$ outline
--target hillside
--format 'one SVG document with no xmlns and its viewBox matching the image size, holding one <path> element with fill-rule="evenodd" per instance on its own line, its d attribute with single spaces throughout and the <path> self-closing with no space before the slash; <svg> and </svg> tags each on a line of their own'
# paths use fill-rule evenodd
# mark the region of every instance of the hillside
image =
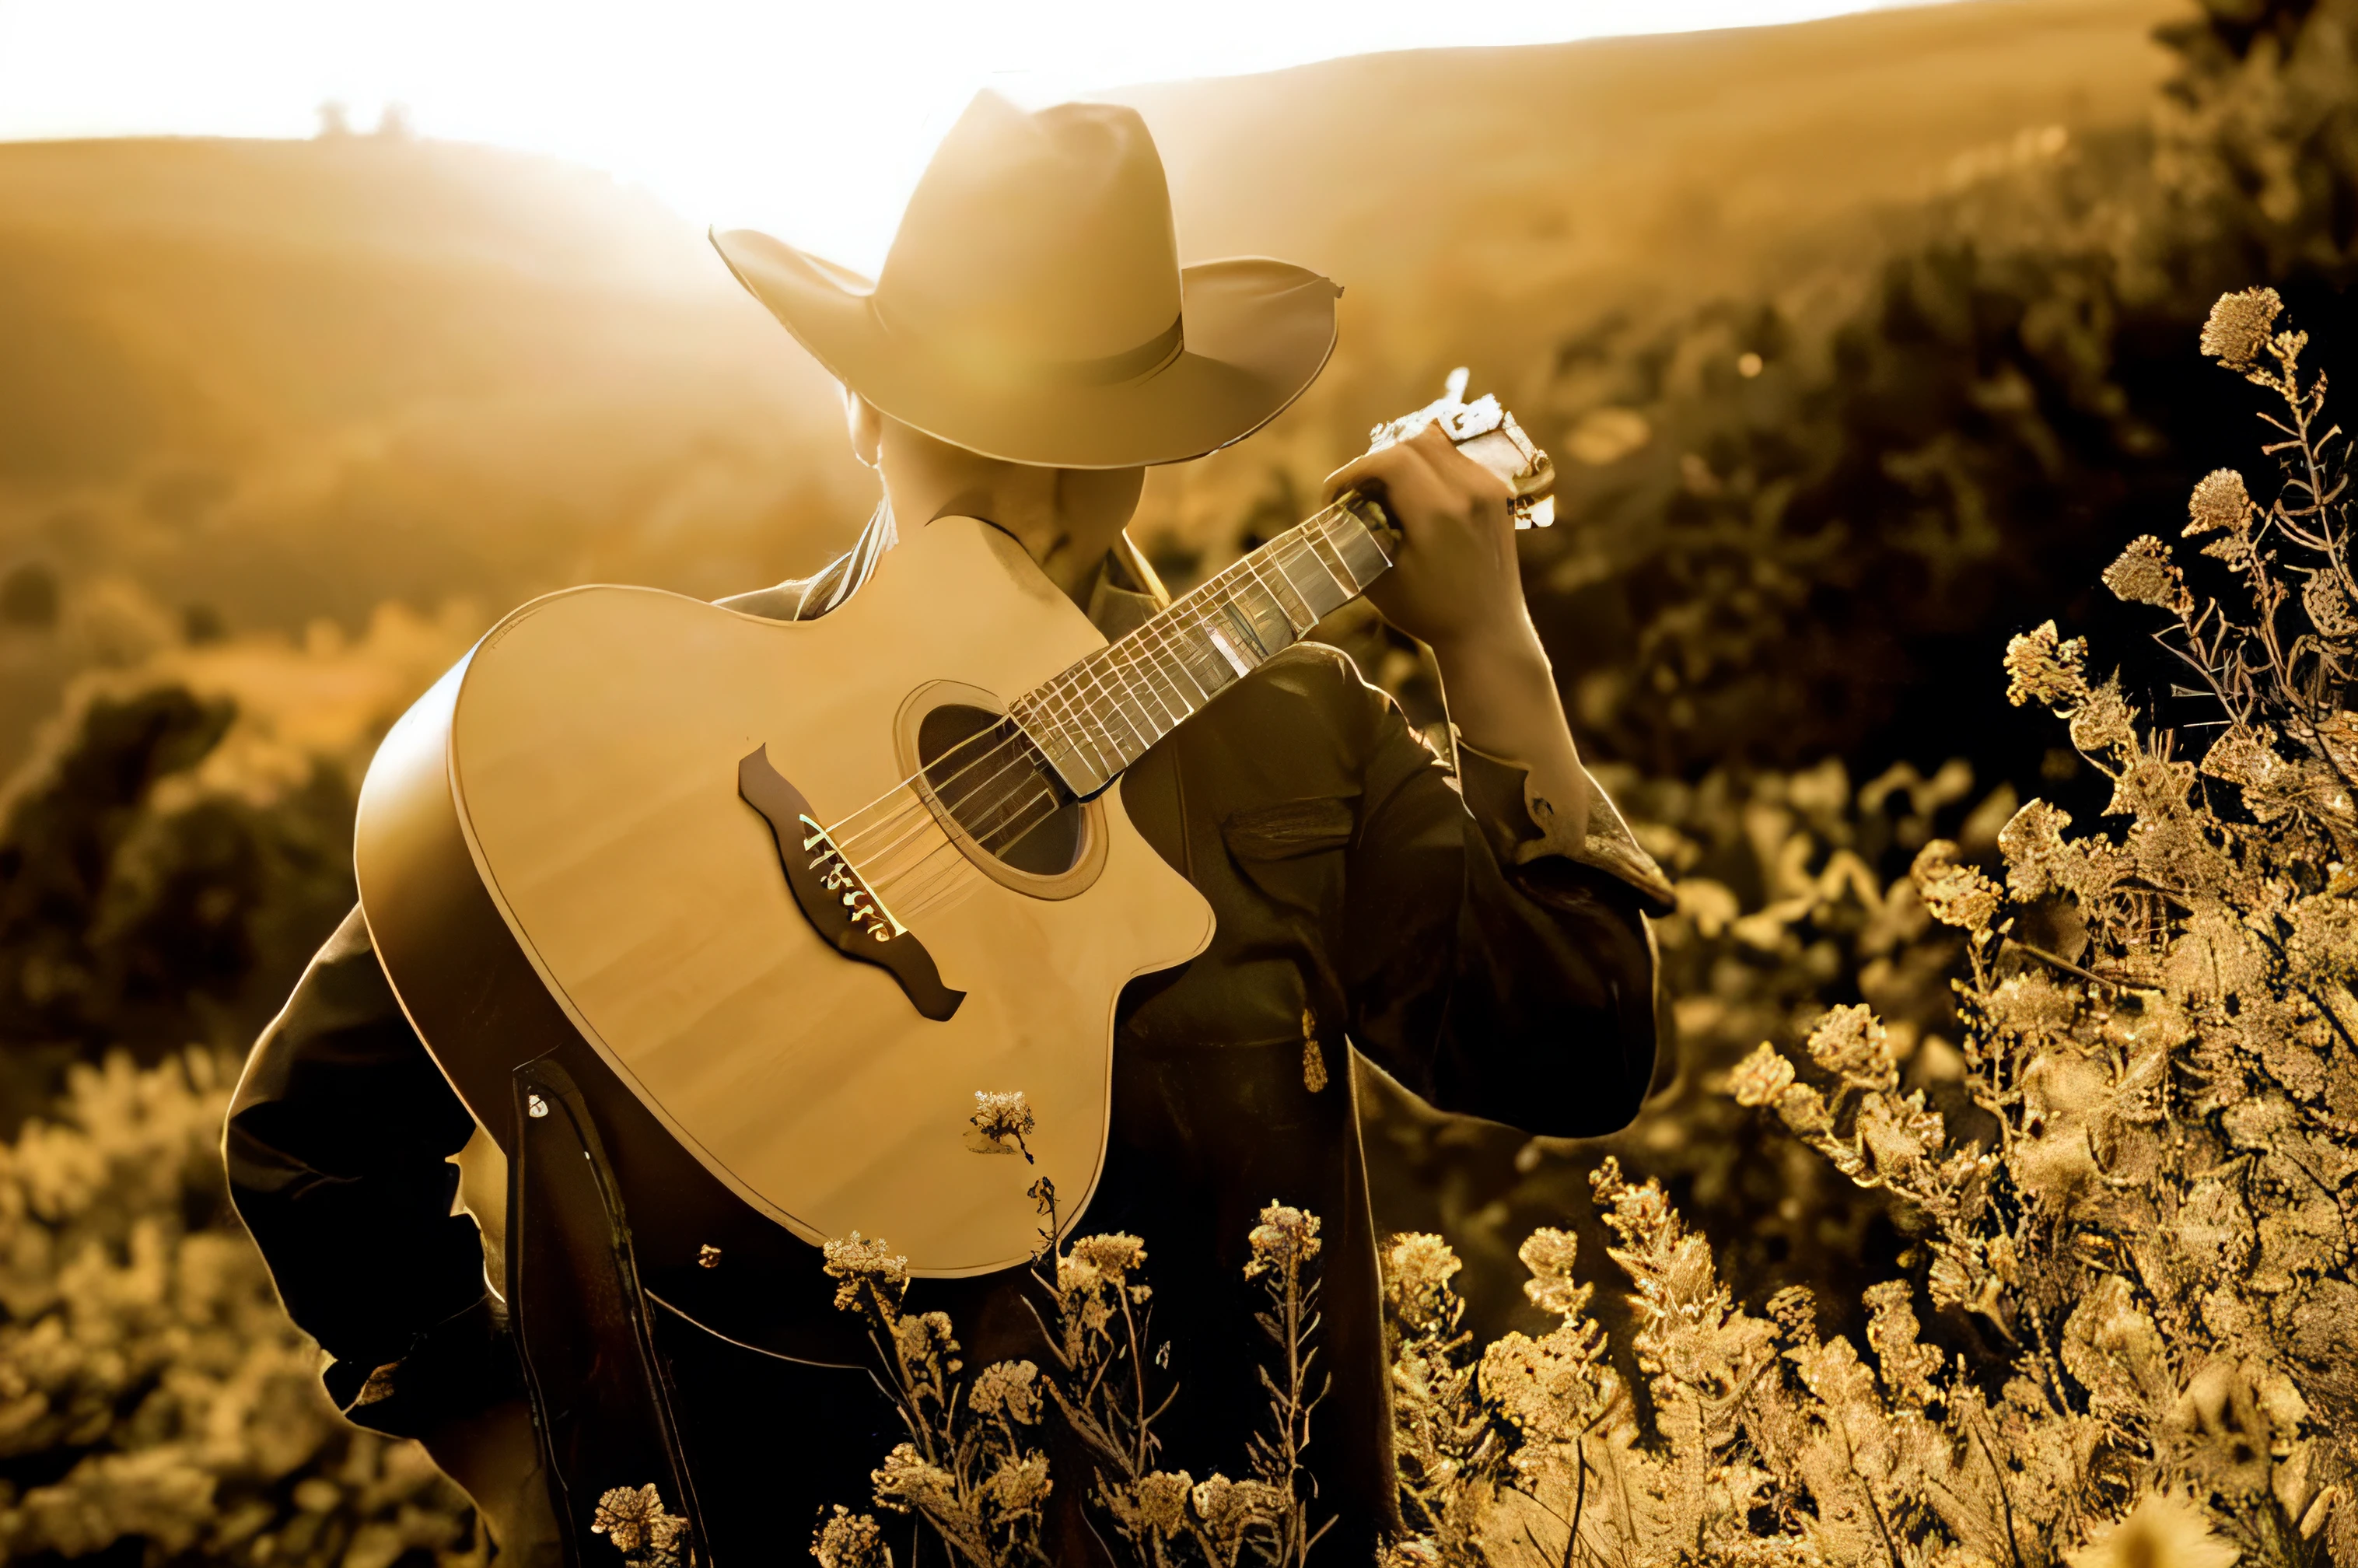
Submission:
<svg viewBox="0 0 2358 1568">
<path fill-rule="evenodd" d="M 0 771 L 71 668 L 138 655 L 185 633 L 299 627 L 321 615 L 356 628 L 377 602 L 472 600 L 476 618 L 566 581 L 621 578 L 714 594 L 817 565 L 864 514 L 873 483 L 844 454 L 830 384 L 728 277 L 690 223 L 600 175 L 497 149 L 367 137 L 295 143 L 168 139 L 0 145 Z M 1447 364 L 1471 360 L 1482 383 L 1516 394 L 1553 345 L 1590 322 L 1858 270 L 1883 212 L 2050 141 L 2046 129 L 2128 122 L 2142 114 L 2160 65 L 2146 38 L 2160 0 L 1983 0 L 1775 29 L 1359 58 L 1260 76 L 1135 89 L 1169 163 L 1188 254 L 1279 253 L 1344 279 L 1344 346 L 1323 384 L 1266 438 L 1149 488 L 1149 526 L 1217 551 L 1276 465 L 1314 473 L 1346 454 L 1353 432 L 1424 394 Z"/>
</svg>

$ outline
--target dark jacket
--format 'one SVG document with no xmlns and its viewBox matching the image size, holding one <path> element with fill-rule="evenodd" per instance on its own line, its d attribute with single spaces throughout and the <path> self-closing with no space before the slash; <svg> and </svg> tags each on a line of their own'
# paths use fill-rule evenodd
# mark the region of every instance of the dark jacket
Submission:
<svg viewBox="0 0 2358 1568">
<path fill-rule="evenodd" d="M 1324 1357 L 1334 1380 L 1311 1449 L 1321 1503 L 1342 1521 L 1322 1557 L 1357 1563 L 1394 1516 L 1378 1258 L 1352 1094 L 1351 1049 L 1437 1107 L 1561 1137 L 1616 1130 L 1635 1113 L 1655 1064 L 1653 959 L 1642 913 L 1662 907 L 1669 889 L 1600 793 L 1585 845 L 1547 844 L 1523 806 L 1521 771 L 1460 747 L 1455 774 L 1336 650 L 1305 643 L 1281 654 L 1147 753 L 1124 779 L 1121 797 L 1141 832 L 1212 904 L 1218 925 L 1209 950 L 1184 967 L 1133 982 L 1119 1007 L 1108 1163 L 1080 1230 L 1132 1232 L 1146 1241 L 1154 1327 L 1182 1391 L 1162 1423 L 1168 1467 L 1242 1474 L 1244 1440 L 1264 1415 L 1246 1237 L 1263 1206 L 1276 1200 L 1314 1212 L 1323 1222 Z M 356 911 L 322 952 L 254 1051 L 231 1115 L 227 1146 L 233 1192 L 295 1319 L 329 1351 L 328 1390 L 357 1422 L 404 1434 L 481 1406 L 516 1387 L 474 1221 L 455 1208 L 456 1155 L 475 1127 L 394 1001 Z M 796 1555 L 820 1501 L 866 1505 L 865 1475 L 893 1440 L 890 1411 L 858 1375 L 767 1357 L 669 1318 L 656 1326 L 716 1558 L 725 1568 L 756 1550 Z M 1036 1351 L 1013 1278 L 917 1282 L 909 1305 L 951 1312 L 972 1365 Z M 817 579 L 729 602 L 754 612 L 804 618 L 840 603 L 891 537 L 882 517 L 860 548 Z M 1115 636 L 1155 608 L 1151 573 L 1118 555 L 1091 610 Z M 1084 1480 L 1060 1471 L 1057 1495 L 1077 1504 Z"/>
</svg>

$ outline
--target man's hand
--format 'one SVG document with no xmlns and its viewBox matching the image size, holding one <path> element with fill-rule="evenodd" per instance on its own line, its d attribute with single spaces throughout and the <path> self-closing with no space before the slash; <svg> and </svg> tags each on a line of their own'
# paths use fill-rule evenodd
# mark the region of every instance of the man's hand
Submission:
<svg viewBox="0 0 2358 1568">
<path fill-rule="evenodd" d="M 1536 652 L 1539 644 L 1525 605 L 1518 565 L 1509 489 L 1505 482 L 1457 450 L 1438 426 L 1431 426 L 1408 441 L 1363 456 L 1330 475 L 1326 486 L 1330 499 L 1356 487 L 1382 499 L 1404 535 L 1392 568 L 1372 585 L 1367 596 L 1393 626 L 1434 648 L 1438 655 L 1469 645 L 1493 643 Z"/>
<path fill-rule="evenodd" d="M 1433 648 L 1451 719 L 1468 746 L 1526 770 L 1524 805 L 1549 844 L 1559 852 L 1576 853 L 1585 844 L 1591 789 L 1566 724 L 1549 661 L 1531 621 L 1521 588 L 1509 490 L 1506 483 L 1458 451 L 1436 426 L 1406 442 L 1364 456 L 1328 477 L 1329 497 L 1354 488 L 1379 493 L 1403 534 L 1392 568 L 1372 585 L 1367 596 L 1394 626 Z"/>
</svg>

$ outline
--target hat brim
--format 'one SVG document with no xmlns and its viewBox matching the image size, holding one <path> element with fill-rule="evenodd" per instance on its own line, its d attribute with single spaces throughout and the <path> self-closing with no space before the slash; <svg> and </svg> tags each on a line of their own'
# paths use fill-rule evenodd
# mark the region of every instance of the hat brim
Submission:
<svg viewBox="0 0 2358 1568">
<path fill-rule="evenodd" d="M 1249 257 L 1201 264 L 1181 269 L 1184 348 L 1164 365 L 1134 378 L 1104 384 L 985 383 L 923 342 L 892 332 L 878 312 L 867 280 L 759 232 L 741 230 L 711 233 L 714 245 L 738 278 L 831 373 L 885 414 L 934 437 L 986 456 L 1024 464 L 1084 469 L 1110 469 L 1186 461 L 1241 439 L 1274 418 L 1314 381 L 1334 350 L 1337 286 L 1323 276 L 1286 263 Z"/>
</svg>

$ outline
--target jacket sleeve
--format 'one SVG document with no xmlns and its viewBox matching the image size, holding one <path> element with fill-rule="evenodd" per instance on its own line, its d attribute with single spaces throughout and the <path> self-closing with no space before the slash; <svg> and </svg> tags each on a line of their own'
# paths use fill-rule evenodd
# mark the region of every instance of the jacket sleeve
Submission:
<svg viewBox="0 0 2358 1568">
<path fill-rule="evenodd" d="M 451 1162 L 476 1127 L 399 1009 L 356 908 L 315 957 L 287 1003 L 254 1045 L 233 1103 L 223 1142 L 233 1201 L 261 1249 L 291 1318 L 320 1343 L 330 1359 L 323 1377 L 331 1398 L 356 1423 L 408 1436 L 517 1392 L 521 1386 L 498 1299 L 487 1290 L 481 1238 L 472 1219 L 453 1210 L 459 1174 Z"/>
<path fill-rule="evenodd" d="M 1616 1130 L 1634 1118 L 1656 1067 L 1655 954 L 1645 915 L 1668 912 L 1671 889 L 1600 789 L 1595 790 L 1589 833 L 1581 844 L 1555 842 L 1535 824 L 1524 798 L 1525 770 L 1459 745 L 1455 773 L 1436 759 L 1387 697 L 1354 678 L 1364 784 L 1348 865 L 1343 961 L 1355 1044 L 1437 1108 L 1494 1119 L 1544 1136 L 1593 1136 Z"/>
</svg>

